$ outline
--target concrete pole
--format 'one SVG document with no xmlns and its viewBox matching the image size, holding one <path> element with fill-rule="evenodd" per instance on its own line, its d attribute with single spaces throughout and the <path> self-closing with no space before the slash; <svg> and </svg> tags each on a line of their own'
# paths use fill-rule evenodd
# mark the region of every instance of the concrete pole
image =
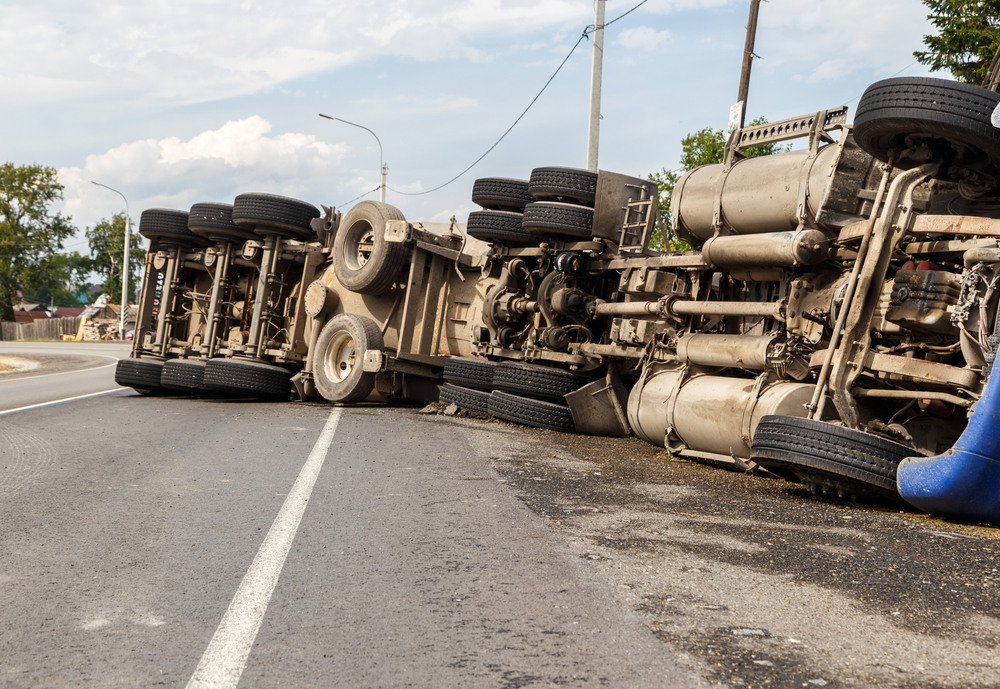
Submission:
<svg viewBox="0 0 1000 689">
<path fill-rule="evenodd" d="M 380 202 L 384 203 L 386 199 L 386 190 L 387 164 L 382 164 L 381 167 L 380 195 Z"/>
<path fill-rule="evenodd" d="M 112 191 L 120 195 L 124 200 L 126 207 L 126 227 L 123 254 L 122 296 L 121 300 L 120 321 L 119 339 L 125 339 L 125 330 L 127 318 L 128 300 L 127 301 L 129 278 L 129 267 L 128 260 L 131 230 L 130 229 L 130 214 L 127 199 L 123 193 L 106 185 L 92 181 L 92 183 Z"/>
<path fill-rule="evenodd" d="M 590 95 L 590 106 L 588 134 L 587 169 L 593 172 L 598 172 L 598 158 L 601 96 L 605 10 L 606 0 L 595 0 L 595 17 L 593 39 L 592 72 Z"/>
</svg>

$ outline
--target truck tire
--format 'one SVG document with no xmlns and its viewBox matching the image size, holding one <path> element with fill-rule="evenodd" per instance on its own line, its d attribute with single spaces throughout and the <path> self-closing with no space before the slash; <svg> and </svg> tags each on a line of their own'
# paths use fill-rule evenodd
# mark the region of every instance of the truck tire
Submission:
<svg viewBox="0 0 1000 689">
<path fill-rule="evenodd" d="M 408 259 L 409 250 L 405 244 L 386 241 L 384 234 L 388 220 L 405 220 L 403 214 L 393 206 L 375 201 L 363 201 L 352 208 L 342 220 L 334 241 L 333 252 L 333 264 L 336 277 L 347 289 L 360 294 L 377 295 L 384 293 L 393 285 Z"/>
<path fill-rule="evenodd" d="M 188 228 L 188 220 L 189 214 L 185 211 L 155 208 L 143 211 L 140 217 L 139 234 L 149 240 L 166 240 L 184 246 L 194 247 L 207 245 L 205 241 Z"/>
<path fill-rule="evenodd" d="M 320 211 L 310 204 L 293 198 L 263 193 L 243 193 L 235 198 L 231 215 L 232 220 L 236 225 L 260 235 L 269 234 L 287 235 L 301 239 L 311 239 L 316 235 L 311 226 L 312 219 L 320 217 Z"/>
<path fill-rule="evenodd" d="M 763 467 L 789 481 L 808 485 L 813 490 L 819 489 L 842 496 L 879 496 L 896 501 L 900 500 L 896 488 L 896 470 L 902 460 L 915 454 L 914 450 L 898 443 L 860 431 L 814 420 L 792 417 L 768 415 L 762 418 L 753 435 L 751 458 Z"/>
<path fill-rule="evenodd" d="M 168 390 L 161 386 L 161 376 L 164 363 L 159 360 L 131 358 L 118 360 L 115 373 L 115 382 L 119 385 L 125 387 L 131 387 L 141 394 L 146 395 L 158 395 L 169 394 Z"/>
<path fill-rule="evenodd" d="M 469 235 L 477 239 L 492 243 L 538 246 L 542 238 L 522 231 L 522 212 L 517 212 L 494 210 L 485 210 L 470 212 L 467 224 L 467 231 Z"/>
<path fill-rule="evenodd" d="M 534 200 L 528 191 L 529 182 L 524 180 L 501 178 L 481 178 L 474 182 L 472 193 L 472 201 L 485 209 L 521 213 L 526 205 Z"/>
<path fill-rule="evenodd" d="M 531 397 L 539 397 L 560 399 L 565 395 L 575 391 L 593 381 L 591 377 L 564 370 L 542 366 L 517 362 L 502 362 L 497 365 L 493 379 L 494 389 Z"/>
<path fill-rule="evenodd" d="M 488 405 L 488 414 L 494 417 L 520 424 L 554 431 L 570 433 L 575 432 L 575 427 L 570 410 L 568 406 L 522 397 L 499 391 L 495 391 L 490 394 Z"/>
<path fill-rule="evenodd" d="M 204 380 L 206 364 L 205 360 L 189 359 L 171 359 L 164 363 L 159 384 L 164 388 L 182 391 L 192 394 L 204 394 L 207 390 Z"/>
<path fill-rule="evenodd" d="M 454 404 L 464 410 L 488 415 L 488 405 L 490 393 L 445 383 L 440 390 L 439 402 L 446 404 Z"/>
<path fill-rule="evenodd" d="M 206 365 L 203 380 L 207 389 L 219 391 L 231 396 L 256 398 L 269 401 L 289 401 L 291 386 L 290 374 L 286 369 L 266 363 L 236 359 L 210 359 Z"/>
<path fill-rule="evenodd" d="M 450 357 L 445 363 L 443 370 L 443 376 L 446 381 L 465 388 L 474 388 L 489 391 L 493 390 L 493 377 L 497 366 L 496 362 L 478 359 L 457 357 Z"/>
<path fill-rule="evenodd" d="M 257 235 L 251 231 L 242 228 L 232 221 L 232 214 L 233 206 L 229 204 L 204 202 L 194 204 L 190 210 L 187 223 L 188 229 L 199 236 L 211 239 L 217 237 L 222 237 L 234 241 L 244 242 L 250 239 L 256 239 Z"/>
<path fill-rule="evenodd" d="M 592 236 L 593 228 L 593 209 L 586 207 L 567 203 L 540 201 L 526 206 L 521 225 L 523 231 L 535 235 L 544 235 L 563 236 L 582 239 L 587 239 Z"/>
<path fill-rule="evenodd" d="M 591 206 L 595 203 L 598 173 L 580 169 L 563 167 L 539 167 L 532 171 L 529 182 L 529 193 L 535 200 L 571 200 Z"/>
<path fill-rule="evenodd" d="M 374 390 L 375 374 L 363 370 L 364 354 L 369 351 L 383 351 L 384 345 L 381 331 L 376 323 L 367 317 L 344 313 L 334 317 L 323 327 L 316 344 L 317 358 L 313 360 L 312 370 L 315 384 L 321 395 L 331 402 L 349 403 L 363 400 Z"/>
<path fill-rule="evenodd" d="M 880 81 L 868 87 L 859 102 L 854 121 L 854 137 L 859 146 L 874 157 L 884 162 L 889 159 L 890 152 L 898 153 L 906 149 L 905 138 L 912 135 L 924 136 L 937 141 L 931 145 L 945 151 L 949 160 L 955 158 L 954 143 L 972 148 L 972 156 L 957 162 L 959 166 L 980 170 L 991 176 L 1000 176 L 1000 130 L 990 124 L 990 115 L 1000 100 L 1000 94 L 974 85 L 923 77 L 900 77 Z M 894 166 L 906 169 L 920 165 L 919 161 L 904 158 L 895 160 Z"/>
</svg>

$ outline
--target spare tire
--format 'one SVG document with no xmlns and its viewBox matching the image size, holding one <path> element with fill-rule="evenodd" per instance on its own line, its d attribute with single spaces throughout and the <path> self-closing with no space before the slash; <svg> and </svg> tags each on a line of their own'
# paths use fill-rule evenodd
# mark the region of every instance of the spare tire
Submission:
<svg viewBox="0 0 1000 689">
<path fill-rule="evenodd" d="M 244 193 L 235 198 L 232 211 L 232 221 L 239 226 L 260 235 L 273 234 L 311 240 L 315 235 L 310 222 L 315 218 L 320 217 L 320 211 L 310 204 L 293 198 L 263 193 Z"/>
<path fill-rule="evenodd" d="M 526 204 L 531 203 L 534 199 L 529 193 L 529 181 L 504 178 L 481 178 L 474 182 L 472 193 L 472 201 L 487 210 L 509 211 L 518 213 L 522 212 Z"/>
<path fill-rule="evenodd" d="M 596 172 L 574 168 L 560 167 L 539 167 L 532 171 L 529 182 L 529 193 L 536 200 L 570 200 L 591 206 L 595 203 L 598 176 Z"/>
<path fill-rule="evenodd" d="M 206 241 L 191 231 L 188 227 L 189 213 L 180 210 L 155 208 L 143 211 L 140 217 L 139 234 L 150 240 L 158 240 L 190 247 L 203 246 L 207 245 Z"/>
<path fill-rule="evenodd" d="M 408 259 L 409 250 L 405 244 L 385 240 L 385 230 L 388 220 L 405 220 L 403 214 L 393 206 L 376 201 L 364 201 L 354 206 L 343 218 L 336 235 L 332 251 L 335 276 L 347 289 L 360 294 L 377 295 L 384 293 L 392 286 Z"/>
<path fill-rule="evenodd" d="M 470 213 L 467 224 L 467 232 L 473 238 L 492 243 L 510 244 L 536 246 L 542 241 L 539 237 L 522 231 L 522 213 L 497 210 L 485 210 Z"/>
<path fill-rule="evenodd" d="M 893 155 L 895 166 L 906 170 L 924 163 L 902 155 L 912 144 L 927 143 L 933 153 L 946 161 L 940 176 L 961 178 L 961 171 L 949 170 L 951 166 L 980 171 L 991 177 L 1000 177 L 1000 130 L 991 126 L 990 115 L 1000 101 L 1000 94 L 977 86 L 947 80 L 922 77 L 900 77 L 877 82 L 867 88 L 857 106 L 853 135 L 859 146 L 874 157 L 886 163 Z"/>
</svg>

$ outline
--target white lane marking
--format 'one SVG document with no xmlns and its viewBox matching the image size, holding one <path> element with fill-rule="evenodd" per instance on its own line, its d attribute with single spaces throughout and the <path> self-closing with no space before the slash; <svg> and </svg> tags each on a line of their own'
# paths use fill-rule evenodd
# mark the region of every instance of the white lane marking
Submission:
<svg viewBox="0 0 1000 689">
<path fill-rule="evenodd" d="M 333 410 L 311 452 L 220 623 L 188 684 L 186 689 L 235 689 L 247 664 L 248 657 L 303 515 L 313 488 L 332 442 L 342 411 L 338 408 Z"/>
<path fill-rule="evenodd" d="M 0 416 L 13 413 L 62 403 L 111 393 L 125 390 L 125 388 L 117 387 L 112 389 L 58 400 L 42 403 L 6 410 L 0 411 Z"/>
<path fill-rule="evenodd" d="M 22 380 L 30 378 L 34 380 L 44 377 L 73 374 L 99 370 L 117 365 L 117 359 L 115 359 L 113 363 L 89 368 L 78 369 L 56 373 L 36 375 L 29 375 L 21 376 L 16 378 L 0 379 L 0 383 Z M 104 358 L 112 358 L 102 355 L 95 355 Z"/>
</svg>

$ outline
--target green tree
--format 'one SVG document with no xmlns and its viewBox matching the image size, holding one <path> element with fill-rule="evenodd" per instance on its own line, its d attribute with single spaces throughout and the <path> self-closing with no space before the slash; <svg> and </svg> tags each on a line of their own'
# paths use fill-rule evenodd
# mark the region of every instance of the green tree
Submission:
<svg viewBox="0 0 1000 689">
<path fill-rule="evenodd" d="M 928 18 L 938 30 L 938 36 L 924 36 L 924 43 L 928 50 L 913 52 L 919 62 L 930 67 L 931 71 L 948 70 L 956 80 L 979 85 L 984 82 L 989 65 L 1000 45 L 1000 0 L 922 0 L 931 11 Z"/>
<path fill-rule="evenodd" d="M 648 179 L 656 183 L 659 189 L 659 207 L 666 237 L 661 236 L 659 229 L 655 231 L 650 243 L 653 248 L 680 250 L 691 249 L 688 244 L 674 236 L 671 229 L 672 217 L 670 204 L 674 186 L 684 173 L 697 167 L 724 162 L 726 135 L 723 130 L 708 127 L 683 137 L 681 144 L 682 150 L 679 169 L 673 170 L 662 169 L 661 172 L 649 174 Z M 791 146 L 784 146 L 774 143 L 769 143 L 745 149 L 744 154 L 748 157 L 757 157 L 790 150 Z M 768 121 L 765 117 L 758 117 L 747 126 L 765 125 Z"/>
<path fill-rule="evenodd" d="M 63 186 L 57 181 L 57 169 L 36 164 L 17 166 L 12 163 L 0 164 L 0 320 L 12 320 L 17 291 L 41 278 L 55 253 L 62 248 L 63 242 L 75 232 L 69 218 L 59 213 L 53 214 L 49 206 L 62 198 Z"/>
<path fill-rule="evenodd" d="M 109 219 L 103 219 L 92 228 L 87 228 L 85 233 L 89 242 L 93 272 L 103 277 L 103 291 L 111 303 L 117 303 L 121 298 L 123 267 L 123 253 L 126 225 L 126 214 L 122 211 Z M 134 231 L 130 235 L 129 252 L 129 300 L 135 300 L 135 288 L 145 262 L 145 253 L 140 235 Z"/>
<path fill-rule="evenodd" d="M 25 301 L 52 305 L 58 307 L 63 306 L 72 307 L 86 305 L 92 285 L 88 279 L 94 267 L 90 258 L 75 251 L 67 254 L 55 254 L 48 258 L 29 282 L 24 283 L 22 290 Z"/>
</svg>

